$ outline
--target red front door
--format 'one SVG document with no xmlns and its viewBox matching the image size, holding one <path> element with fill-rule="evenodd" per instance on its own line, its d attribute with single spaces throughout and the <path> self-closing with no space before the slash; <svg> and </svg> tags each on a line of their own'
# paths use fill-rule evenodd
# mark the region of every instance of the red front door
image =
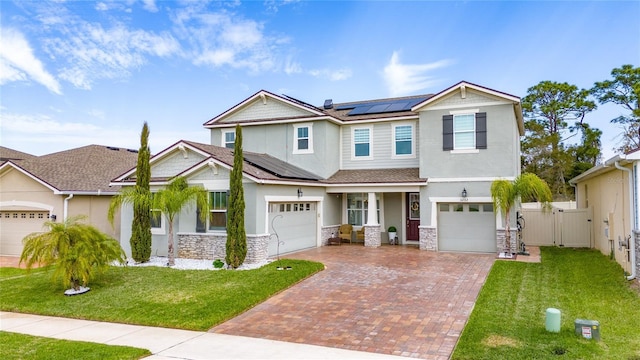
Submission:
<svg viewBox="0 0 640 360">
<path fill-rule="evenodd" d="M 420 210 L 420 193 L 407 193 L 406 204 L 407 209 L 406 210 L 407 217 L 406 222 L 406 228 L 407 240 L 419 241 Z"/>
</svg>

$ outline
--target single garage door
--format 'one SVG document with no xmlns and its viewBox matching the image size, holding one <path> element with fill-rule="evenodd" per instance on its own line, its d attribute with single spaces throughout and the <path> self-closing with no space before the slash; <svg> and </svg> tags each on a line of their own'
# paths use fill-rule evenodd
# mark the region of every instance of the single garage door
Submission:
<svg viewBox="0 0 640 360">
<path fill-rule="evenodd" d="M 272 235 L 269 245 L 269 256 L 274 257 L 278 254 L 283 254 L 304 249 L 316 247 L 317 219 L 316 211 L 317 203 L 313 202 L 282 203 L 271 203 L 269 207 L 269 231 Z M 278 242 L 275 235 L 277 231 L 280 244 L 278 250 Z"/>
<path fill-rule="evenodd" d="M 445 251 L 484 252 L 497 252 L 496 242 L 495 217 L 492 203 L 442 203 L 437 205 L 439 210 L 438 227 L 438 250 Z"/>
<path fill-rule="evenodd" d="M 40 232 L 44 231 L 43 224 L 47 219 L 48 212 L 26 211 L 4 211 L 0 213 L 0 255 L 19 256 L 22 251 L 22 239 L 26 236 L 34 232 Z"/>
</svg>

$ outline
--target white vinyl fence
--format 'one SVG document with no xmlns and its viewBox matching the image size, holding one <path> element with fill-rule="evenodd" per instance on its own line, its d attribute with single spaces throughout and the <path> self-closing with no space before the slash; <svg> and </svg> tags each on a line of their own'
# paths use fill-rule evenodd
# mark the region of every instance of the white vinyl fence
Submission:
<svg viewBox="0 0 640 360">
<path fill-rule="evenodd" d="M 545 211 L 541 209 L 524 208 L 520 211 L 525 221 L 525 225 L 522 235 L 522 240 L 526 245 L 537 246 L 551 246 L 584 247 L 589 248 L 593 247 L 592 236 L 592 209 L 563 209 L 554 207 L 553 209 Z"/>
</svg>

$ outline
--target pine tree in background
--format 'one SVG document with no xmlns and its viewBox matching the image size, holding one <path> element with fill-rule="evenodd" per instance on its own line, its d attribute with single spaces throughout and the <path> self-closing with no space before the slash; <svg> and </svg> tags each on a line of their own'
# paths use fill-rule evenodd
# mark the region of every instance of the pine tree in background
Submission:
<svg viewBox="0 0 640 360">
<path fill-rule="evenodd" d="M 239 267 L 244 262 L 247 252 L 246 234 L 244 220 L 244 213 L 245 207 L 244 194 L 242 182 L 243 166 L 242 137 L 242 132 L 241 127 L 237 125 L 235 131 L 234 158 L 234 164 L 230 176 L 230 194 L 227 224 L 226 263 L 234 269 Z"/>
<path fill-rule="evenodd" d="M 151 195 L 150 190 L 150 150 L 148 145 L 149 131 L 147 123 L 145 121 L 140 138 L 140 148 L 138 154 L 136 173 L 136 183 L 135 190 L 139 195 L 133 203 L 134 215 L 132 225 L 132 235 L 130 240 L 132 255 L 133 259 L 137 262 L 145 262 L 149 261 L 151 253 L 152 238 L 151 229 L 151 212 L 149 199 Z"/>
</svg>

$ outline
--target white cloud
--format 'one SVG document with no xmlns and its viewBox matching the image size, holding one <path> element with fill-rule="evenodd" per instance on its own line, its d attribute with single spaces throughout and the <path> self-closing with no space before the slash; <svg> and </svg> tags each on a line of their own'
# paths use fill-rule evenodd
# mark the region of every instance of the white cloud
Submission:
<svg viewBox="0 0 640 360">
<path fill-rule="evenodd" d="M 158 10 L 157 6 L 156 5 L 155 0 L 142 0 L 143 2 L 143 8 L 148 11 L 151 12 L 157 12 Z"/>
<path fill-rule="evenodd" d="M 349 79 L 352 75 L 352 71 L 349 69 L 340 69 L 336 70 L 324 69 L 316 69 L 311 71 L 310 69 L 309 74 L 315 77 L 328 79 L 331 81 L 339 81 Z"/>
<path fill-rule="evenodd" d="M 2 39 L 0 43 L 0 84 L 16 81 L 24 81 L 30 79 L 41 84 L 56 94 L 62 94 L 60 85 L 53 75 L 46 71 L 42 62 L 36 58 L 32 49 L 22 33 L 16 30 L 8 28 L 0 28 L 0 32 Z"/>
<path fill-rule="evenodd" d="M 168 32 L 157 34 L 140 30 L 130 30 L 120 24 L 105 30 L 101 25 L 84 22 L 70 24 L 60 30 L 68 36 L 45 39 L 43 43 L 45 48 L 52 57 L 61 59 L 65 63 L 60 70 L 60 78 L 68 81 L 77 87 L 90 90 L 93 82 L 99 79 L 112 79 L 125 77 L 130 75 L 130 71 L 139 68 L 147 62 L 147 56 L 165 57 L 180 52 L 180 45 Z"/>
<path fill-rule="evenodd" d="M 434 86 L 439 82 L 432 76 L 428 76 L 427 73 L 449 65 L 453 62 L 449 60 L 440 60 L 435 62 L 422 64 L 404 64 L 400 63 L 398 51 L 394 51 L 389 62 L 385 67 L 383 73 L 384 78 L 391 96 L 398 96 L 407 95 Z"/>
</svg>

